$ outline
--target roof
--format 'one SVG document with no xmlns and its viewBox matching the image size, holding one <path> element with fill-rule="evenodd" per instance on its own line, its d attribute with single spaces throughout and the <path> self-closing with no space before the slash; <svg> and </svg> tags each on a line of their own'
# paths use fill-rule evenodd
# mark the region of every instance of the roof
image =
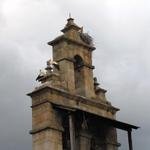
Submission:
<svg viewBox="0 0 150 150">
<path fill-rule="evenodd" d="M 88 114 L 93 120 L 90 119 L 92 123 L 93 121 L 93 124 L 95 119 L 96 121 L 97 122 L 101 124 L 103 123 L 104 124 L 115 127 L 115 128 L 127 131 L 131 131 L 133 129 L 137 129 L 140 127 L 130 124 L 120 121 L 113 119 L 112 119 L 105 117 L 96 115 L 82 110 L 77 110 L 61 106 L 62 105 L 58 105 L 54 104 L 56 107 L 64 110 L 76 112 L 84 112 Z"/>
<path fill-rule="evenodd" d="M 67 31 L 71 29 L 73 29 L 77 30 L 77 31 L 81 29 L 79 26 L 74 23 L 74 19 L 72 18 L 68 18 L 67 21 L 67 23 L 65 27 L 63 28 L 65 29 L 60 30 L 65 33 Z"/>
<path fill-rule="evenodd" d="M 102 121 L 103 123 L 114 127 L 119 129 L 128 131 L 133 129 L 137 129 L 140 127 L 130 124 L 120 121 L 113 119 L 108 118 L 101 116 L 96 116 L 98 115 L 89 114 L 94 118 L 92 119 L 96 119 L 99 120 L 100 124 Z"/>
</svg>

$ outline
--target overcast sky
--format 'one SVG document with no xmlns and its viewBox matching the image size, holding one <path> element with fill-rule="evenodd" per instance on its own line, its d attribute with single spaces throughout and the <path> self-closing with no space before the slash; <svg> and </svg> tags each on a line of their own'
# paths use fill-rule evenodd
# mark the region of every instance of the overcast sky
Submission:
<svg viewBox="0 0 150 150">
<path fill-rule="evenodd" d="M 150 108 L 149 110 L 150 104 L 149 100 L 150 94 L 150 51 L 150 0 L 0 0 L 0 67 L 1 71 L 0 76 L 0 150 L 31 150 L 31 137 L 28 133 L 31 128 L 31 99 L 25 95 L 32 90 L 36 84 L 35 79 L 39 71 L 39 69 L 45 67 L 45 63 L 51 56 L 51 48 L 46 43 L 62 33 L 59 31 L 64 27 L 70 11 L 78 26 L 84 26 L 84 31 L 89 33 L 94 38 L 94 42 L 97 49 L 93 52 L 93 64 L 96 68 L 94 74 L 98 79 L 101 84 L 101 86 L 108 90 L 107 95 L 108 100 L 112 102 L 113 105 L 120 108 L 121 110 L 117 115 L 117 119 L 123 121 L 140 126 L 141 128 L 133 133 L 133 142 L 135 150 L 149 150 L 150 144 Z M 122 144 L 121 150 L 126 150 L 128 149 L 126 132 L 119 132 L 119 137 L 118 141 Z"/>
</svg>

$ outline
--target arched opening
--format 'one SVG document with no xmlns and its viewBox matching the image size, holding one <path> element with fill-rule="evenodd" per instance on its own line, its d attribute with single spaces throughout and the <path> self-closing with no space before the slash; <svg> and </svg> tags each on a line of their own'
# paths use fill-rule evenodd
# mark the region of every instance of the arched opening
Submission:
<svg viewBox="0 0 150 150">
<path fill-rule="evenodd" d="M 75 70 L 81 71 L 80 70 L 83 66 L 84 64 L 82 58 L 78 55 L 77 55 L 74 57 L 75 63 L 74 62 Z"/>
<path fill-rule="evenodd" d="M 79 55 L 76 55 L 74 58 L 75 62 L 74 60 L 74 70 L 75 84 L 76 93 L 80 95 L 85 95 L 84 92 L 85 94 L 84 89 L 84 74 L 83 69 L 84 63 L 82 59 Z"/>
</svg>

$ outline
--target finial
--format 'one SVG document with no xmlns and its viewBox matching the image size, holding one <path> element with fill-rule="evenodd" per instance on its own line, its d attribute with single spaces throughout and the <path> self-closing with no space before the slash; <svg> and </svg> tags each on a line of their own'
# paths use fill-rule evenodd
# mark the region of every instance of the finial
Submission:
<svg viewBox="0 0 150 150">
<path fill-rule="evenodd" d="M 69 18 L 71 18 L 71 13 L 69 11 Z"/>
<path fill-rule="evenodd" d="M 74 19 L 71 17 L 71 13 L 69 11 L 69 18 L 66 20 L 68 21 L 67 25 L 73 24 L 74 22 L 73 23 Z"/>
<path fill-rule="evenodd" d="M 67 23 L 64 28 L 64 29 L 61 30 L 64 34 L 67 30 L 68 32 L 68 28 L 70 31 L 70 27 L 76 29 L 74 30 L 78 30 L 79 32 L 80 29 L 81 28 L 74 23 L 74 17 L 73 19 L 70 12 L 69 14 L 69 18 L 67 19 Z"/>
</svg>

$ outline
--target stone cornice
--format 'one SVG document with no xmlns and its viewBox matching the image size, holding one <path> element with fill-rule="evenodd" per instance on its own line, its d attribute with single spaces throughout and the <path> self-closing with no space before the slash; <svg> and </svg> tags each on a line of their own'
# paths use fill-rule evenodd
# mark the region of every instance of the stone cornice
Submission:
<svg viewBox="0 0 150 150">
<path fill-rule="evenodd" d="M 43 100 L 43 101 L 37 104 L 31 106 L 31 108 L 34 108 L 46 103 L 50 103 L 49 102 L 48 100 Z"/>
<path fill-rule="evenodd" d="M 64 29 L 61 30 L 61 32 L 65 33 L 67 31 L 71 29 L 73 29 L 77 30 L 77 31 L 81 29 L 81 28 L 74 24 L 73 24 L 69 26 L 64 28 Z"/>
<path fill-rule="evenodd" d="M 97 100 L 87 98 L 82 96 L 72 94 L 67 91 L 60 89 L 52 87 L 48 85 L 43 86 L 45 85 L 42 86 L 37 89 L 36 89 L 32 92 L 27 94 L 27 95 L 32 97 L 37 96 L 35 95 L 39 93 L 39 91 L 47 90 L 51 92 L 53 92 L 67 98 L 69 101 L 69 99 L 72 100 L 76 101 L 77 105 L 81 104 L 79 103 L 84 104 L 95 107 L 99 109 L 101 109 L 112 112 L 112 113 L 116 113 L 114 112 L 119 111 L 119 109 L 110 105 L 109 103 L 105 102 L 95 101 Z M 35 106 L 30 106 L 33 107 Z M 38 105 L 37 103 L 36 105 Z"/>
<path fill-rule="evenodd" d="M 31 134 L 35 134 L 41 132 L 45 130 L 56 130 L 60 132 L 63 132 L 63 129 L 59 129 L 55 127 L 47 126 L 43 126 L 43 127 L 36 129 L 31 130 L 29 133 Z"/>
<path fill-rule="evenodd" d="M 66 60 L 71 62 L 74 63 L 75 61 L 75 59 L 70 57 L 64 57 L 66 58 L 62 58 L 58 60 L 55 61 L 60 62 Z M 90 69 L 95 69 L 95 67 L 91 65 L 87 64 L 84 63 L 81 67 L 86 67 Z"/>
<path fill-rule="evenodd" d="M 62 58 L 58 60 L 55 61 L 60 62 L 65 60 L 69 61 L 73 63 L 75 62 L 74 58 L 69 57 L 66 57 Z"/>
<path fill-rule="evenodd" d="M 95 47 L 89 45 L 81 42 L 79 41 L 74 40 L 63 35 L 60 36 L 53 40 L 49 42 L 48 41 L 48 45 L 52 45 L 53 46 L 58 43 L 62 41 L 66 41 L 76 45 L 82 46 L 88 49 L 89 50 L 93 51 L 94 49 L 95 51 Z"/>
</svg>

